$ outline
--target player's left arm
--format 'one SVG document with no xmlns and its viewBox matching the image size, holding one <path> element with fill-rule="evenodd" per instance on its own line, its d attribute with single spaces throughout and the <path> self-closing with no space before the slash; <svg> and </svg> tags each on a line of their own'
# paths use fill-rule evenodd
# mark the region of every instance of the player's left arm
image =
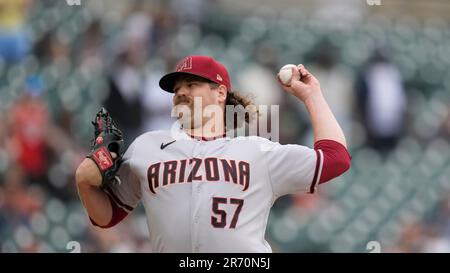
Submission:
<svg viewBox="0 0 450 273">
<path fill-rule="evenodd" d="M 293 75 L 289 86 L 285 85 L 279 81 L 285 91 L 293 95 L 303 102 L 310 116 L 314 134 L 314 148 L 318 153 L 318 158 L 322 163 L 322 172 L 320 178 L 319 183 L 325 182 L 346 172 L 350 167 L 350 163 L 351 157 L 347 150 L 347 145 L 344 133 L 324 97 L 321 90 L 319 81 L 302 65 L 298 65 L 297 69 L 292 69 Z"/>
</svg>

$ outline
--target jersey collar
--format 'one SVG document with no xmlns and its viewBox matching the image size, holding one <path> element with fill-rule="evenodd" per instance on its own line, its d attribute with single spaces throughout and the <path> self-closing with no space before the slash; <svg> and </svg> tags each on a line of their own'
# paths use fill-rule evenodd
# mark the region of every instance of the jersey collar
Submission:
<svg viewBox="0 0 450 273">
<path fill-rule="evenodd" d="M 186 132 L 185 132 L 187 136 L 188 136 L 193 139 L 204 141 L 211 141 L 224 138 L 226 137 L 226 133 L 225 133 L 222 135 L 217 136 L 213 137 L 205 137 L 195 136 L 191 135 Z"/>
</svg>

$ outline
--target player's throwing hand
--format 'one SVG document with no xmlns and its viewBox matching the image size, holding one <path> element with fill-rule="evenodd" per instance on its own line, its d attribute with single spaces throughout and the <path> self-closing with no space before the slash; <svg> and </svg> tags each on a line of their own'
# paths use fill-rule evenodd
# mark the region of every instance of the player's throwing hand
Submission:
<svg viewBox="0 0 450 273">
<path fill-rule="evenodd" d="M 290 85 L 286 85 L 282 83 L 278 75 L 278 80 L 283 89 L 287 92 L 295 96 L 304 102 L 313 94 L 320 93 L 320 84 L 318 80 L 305 68 L 303 64 L 299 64 L 296 68 L 292 68 L 292 75 Z"/>
</svg>

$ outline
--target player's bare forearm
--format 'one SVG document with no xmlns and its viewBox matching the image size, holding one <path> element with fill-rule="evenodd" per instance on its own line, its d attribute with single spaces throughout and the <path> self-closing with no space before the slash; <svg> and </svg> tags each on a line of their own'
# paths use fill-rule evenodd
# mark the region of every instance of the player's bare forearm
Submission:
<svg viewBox="0 0 450 273">
<path fill-rule="evenodd" d="M 104 191 L 100 189 L 101 181 L 101 175 L 95 163 L 90 159 L 86 158 L 79 166 L 76 172 L 76 182 L 79 196 L 88 214 L 98 225 L 103 226 L 107 225 L 111 221 L 113 212 L 111 204 L 107 195 Z"/>
<path fill-rule="evenodd" d="M 298 68 L 292 68 L 292 76 L 290 81 L 287 85 L 282 83 L 279 77 L 279 81 L 283 89 L 296 97 L 305 104 L 306 107 L 310 116 L 313 129 L 315 142 L 325 139 L 333 140 L 340 143 L 346 147 L 346 142 L 344 134 L 341 128 L 324 97 L 321 91 L 319 81 L 302 65 L 298 65 Z"/>
<path fill-rule="evenodd" d="M 345 136 L 339 124 L 325 99 L 320 90 L 318 92 L 312 93 L 304 102 L 310 117 L 314 133 L 314 141 L 316 142 L 320 140 L 327 139 L 333 140 L 338 142 L 347 147 L 346 142 Z"/>
</svg>

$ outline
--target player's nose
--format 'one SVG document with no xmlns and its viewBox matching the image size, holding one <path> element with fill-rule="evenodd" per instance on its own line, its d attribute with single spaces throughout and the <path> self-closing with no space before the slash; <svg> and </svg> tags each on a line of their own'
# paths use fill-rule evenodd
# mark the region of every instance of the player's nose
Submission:
<svg viewBox="0 0 450 273">
<path fill-rule="evenodd" d="M 185 84 L 181 84 L 183 85 L 180 85 L 176 92 L 176 95 L 188 95 L 189 91 L 189 89 L 187 85 Z"/>
</svg>

